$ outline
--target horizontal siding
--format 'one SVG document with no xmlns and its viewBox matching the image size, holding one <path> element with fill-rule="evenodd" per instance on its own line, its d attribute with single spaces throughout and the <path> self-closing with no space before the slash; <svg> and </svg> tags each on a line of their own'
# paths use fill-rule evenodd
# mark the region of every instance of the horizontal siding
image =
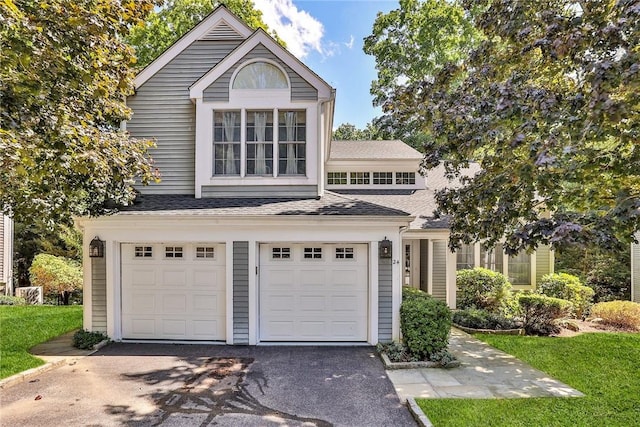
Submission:
<svg viewBox="0 0 640 427">
<path fill-rule="evenodd" d="M 91 258 L 91 287 L 92 321 L 92 330 L 105 333 L 107 332 L 107 314 L 106 291 L 106 257 L 100 258 Z"/>
<path fill-rule="evenodd" d="M 248 242 L 244 241 L 233 242 L 233 338 L 234 344 L 249 344 L 249 269 Z"/>
<path fill-rule="evenodd" d="M 228 101 L 231 76 L 240 65 L 248 60 L 261 58 L 268 59 L 280 65 L 288 75 L 291 85 L 291 100 L 298 101 L 314 101 L 318 99 L 318 94 L 317 90 L 263 45 L 259 44 L 249 52 L 207 88 L 203 91 L 203 98 L 205 102 Z"/>
<path fill-rule="evenodd" d="M 201 40 L 195 42 L 176 57 L 137 90 L 135 95 L 128 98 L 127 102 L 133 113 L 132 119 L 127 124 L 127 129 L 133 138 L 155 138 L 157 147 L 150 150 L 156 166 L 160 171 L 162 182 L 138 187 L 142 193 L 153 194 L 194 194 L 195 172 L 195 107 L 191 102 L 188 88 L 239 45 L 240 40 L 218 41 Z"/>
<path fill-rule="evenodd" d="M 536 283 L 539 283 L 542 277 L 547 274 L 551 273 L 551 264 L 550 249 L 548 245 L 540 245 L 536 251 Z"/>
<path fill-rule="evenodd" d="M 317 187 L 313 185 L 309 186 L 264 186 L 249 185 L 245 186 L 202 186 L 202 198 L 219 197 L 234 197 L 238 198 L 261 197 L 269 198 L 280 197 L 284 198 L 289 197 L 317 197 Z"/>
<path fill-rule="evenodd" d="M 433 241 L 433 273 L 432 296 L 437 299 L 442 301 L 446 301 L 446 261 L 447 249 L 446 242 L 442 241 Z"/>
<path fill-rule="evenodd" d="M 631 248 L 632 266 L 632 291 L 631 300 L 640 303 L 640 246 L 634 243 Z M 640 235 L 635 237 L 640 238 Z"/>
<path fill-rule="evenodd" d="M 392 269 L 392 259 L 380 259 L 378 266 L 378 281 L 379 285 L 378 294 L 378 342 L 392 342 L 392 325 L 393 319 L 392 300 L 393 302 L 392 287 L 393 278 Z"/>
<path fill-rule="evenodd" d="M 4 225 L 5 220 L 4 216 L 0 215 L 0 283 L 5 283 L 7 279 L 5 276 L 5 267 L 4 263 L 5 251 L 5 223 Z"/>
</svg>

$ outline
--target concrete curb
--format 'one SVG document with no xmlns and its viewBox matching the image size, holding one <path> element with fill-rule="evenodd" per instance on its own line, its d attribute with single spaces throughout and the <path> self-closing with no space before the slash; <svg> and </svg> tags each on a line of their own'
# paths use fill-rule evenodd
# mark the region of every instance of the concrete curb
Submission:
<svg viewBox="0 0 640 427">
<path fill-rule="evenodd" d="M 445 368 L 443 369 L 458 367 L 460 366 L 460 362 L 457 359 L 451 362 L 444 366 L 439 362 L 426 361 L 422 362 L 391 362 L 387 354 L 385 353 L 380 353 L 381 358 L 383 362 L 385 369 L 389 370 L 408 369 L 433 368 Z"/>
<path fill-rule="evenodd" d="M 50 362 L 38 367 L 32 368 L 1 380 L 0 381 L 0 389 L 4 390 L 8 388 L 26 381 L 43 373 L 61 366 L 67 362 L 67 359 L 63 359 L 55 362 Z"/>
<path fill-rule="evenodd" d="M 59 367 L 69 362 L 70 359 L 78 359 L 87 356 L 81 355 L 73 355 L 54 362 L 48 362 L 43 365 L 33 368 L 27 370 L 1 380 L 0 381 L 0 390 L 4 390 L 16 385 L 22 383 L 48 371 Z M 106 339 L 93 346 L 93 350 L 86 355 L 92 355 L 100 349 L 110 343 L 110 339 Z M 34 355 L 38 357 L 40 356 Z"/>
<path fill-rule="evenodd" d="M 433 427 L 433 425 L 429 419 L 419 406 L 414 398 L 408 398 L 407 401 L 408 408 L 416 422 L 422 427 Z"/>
</svg>

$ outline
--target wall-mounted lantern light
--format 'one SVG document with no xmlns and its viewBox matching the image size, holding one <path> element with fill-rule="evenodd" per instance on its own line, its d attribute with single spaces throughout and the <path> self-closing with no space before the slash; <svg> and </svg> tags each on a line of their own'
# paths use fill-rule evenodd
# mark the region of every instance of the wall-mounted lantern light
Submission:
<svg viewBox="0 0 640 427">
<path fill-rule="evenodd" d="M 392 242 L 385 237 L 385 239 L 380 242 L 379 245 L 379 258 L 383 259 L 387 259 L 392 257 Z"/>
<path fill-rule="evenodd" d="M 89 249 L 89 256 L 92 258 L 100 258 L 104 257 L 104 247 L 105 242 L 101 240 L 97 236 L 90 242 Z"/>
</svg>

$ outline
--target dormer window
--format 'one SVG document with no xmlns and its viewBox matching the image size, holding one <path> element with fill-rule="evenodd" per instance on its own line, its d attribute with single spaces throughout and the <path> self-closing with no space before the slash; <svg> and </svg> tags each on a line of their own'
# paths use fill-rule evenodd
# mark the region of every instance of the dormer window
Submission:
<svg viewBox="0 0 640 427">
<path fill-rule="evenodd" d="M 246 150 L 246 175 L 271 175 L 273 172 L 273 111 L 247 111 L 246 122 L 246 137 L 247 141 Z"/>
<path fill-rule="evenodd" d="M 305 142 L 306 140 L 306 115 L 304 111 L 279 111 L 279 171 L 280 175 L 304 175 L 306 170 L 305 166 L 306 152 Z"/>
<path fill-rule="evenodd" d="M 253 62 L 243 67 L 237 74 L 234 80 L 232 88 L 235 89 L 285 89 L 289 88 L 287 79 L 281 70 L 276 66 L 266 62 Z"/>
<path fill-rule="evenodd" d="M 213 137 L 214 141 L 214 175 L 240 175 L 240 151 L 241 134 L 240 130 L 241 122 L 241 111 L 216 111 L 214 115 Z"/>
</svg>

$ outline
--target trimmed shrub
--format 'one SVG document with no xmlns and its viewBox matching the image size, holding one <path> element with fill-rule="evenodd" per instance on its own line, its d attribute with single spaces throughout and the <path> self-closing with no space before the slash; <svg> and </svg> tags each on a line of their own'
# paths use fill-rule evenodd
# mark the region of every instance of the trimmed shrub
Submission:
<svg viewBox="0 0 640 427">
<path fill-rule="evenodd" d="M 524 319 L 523 326 L 527 335 L 541 335 L 546 336 L 560 331 L 560 327 L 557 320 L 565 317 L 571 308 L 572 304 L 568 301 L 539 294 L 524 294 L 519 297 L 519 304 Z"/>
<path fill-rule="evenodd" d="M 393 342 L 389 343 L 380 343 L 376 346 L 379 353 L 386 353 L 389 358 L 390 362 L 417 362 L 421 360 L 418 357 L 412 354 L 404 343 L 398 342 Z"/>
<path fill-rule="evenodd" d="M 602 322 L 606 324 L 622 328 L 640 330 L 640 304 L 629 301 L 611 301 L 609 302 L 603 302 L 595 304 L 591 309 L 591 316 L 593 317 L 602 319 Z"/>
<path fill-rule="evenodd" d="M 485 310 L 473 309 L 466 309 L 464 310 L 458 310 L 453 312 L 452 320 L 455 324 L 469 328 L 480 329 L 500 330 L 515 329 L 521 327 L 515 320 L 496 313 L 492 313 Z"/>
<path fill-rule="evenodd" d="M 95 345 L 108 338 L 106 335 L 100 332 L 93 332 L 85 330 L 79 330 L 74 334 L 73 339 L 73 343 L 74 347 L 81 349 L 92 349 Z"/>
<path fill-rule="evenodd" d="M 487 310 L 491 312 L 497 313 L 505 309 L 511 296 L 511 285 L 505 276 L 498 272 L 483 268 L 475 268 L 467 270 L 461 270 L 457 272 L 456 280 L 457 286 L 456 306 L 460 309 L 474 308 Z"/>
<path fill-rule="evenodd" d="M 75 291 L 82 289 L 83 279 L 82 270 L 79 264 L 69 259 L 48 254 L 40 254 L 35 257 L 29 270 L 30 280 L 33 286 L 42 286 L 45 294 L 53 293 L 57 295 L 59 300 L 65 305 L 69 305 L 71 295 Z"/>
<path fill-rule="evenodd" d="M 410 352 L 420 360 L 431 360 L 431 357 L 441 353 L 447 349 L 451 325 L 451 312 L 445 303 L 437 300 L 422 291 L 409 288 L 403 288 L 403 299 L 400 309 L 400 317 L 403 340 Z"/>
<path fill-rule="evenodd" d="M 26 301 L 24 298 L 15 296 L 0 295 L 0 305 L 26 305 Z"/>
<path fill-rule="evenodd" d="M 594 293 L 593 289 L 582 284 L 581 280 L 577 277 L 566 273 L 557 273 L 553 274 L 548 274 L 543 276 L 537 286 L 537 292 L 551 297 L 567 300 L 571 302 L 573 307 L 572 315 L 578 318 L 583 318 L 587 313 L 592 303 Z"/>
</svg>

